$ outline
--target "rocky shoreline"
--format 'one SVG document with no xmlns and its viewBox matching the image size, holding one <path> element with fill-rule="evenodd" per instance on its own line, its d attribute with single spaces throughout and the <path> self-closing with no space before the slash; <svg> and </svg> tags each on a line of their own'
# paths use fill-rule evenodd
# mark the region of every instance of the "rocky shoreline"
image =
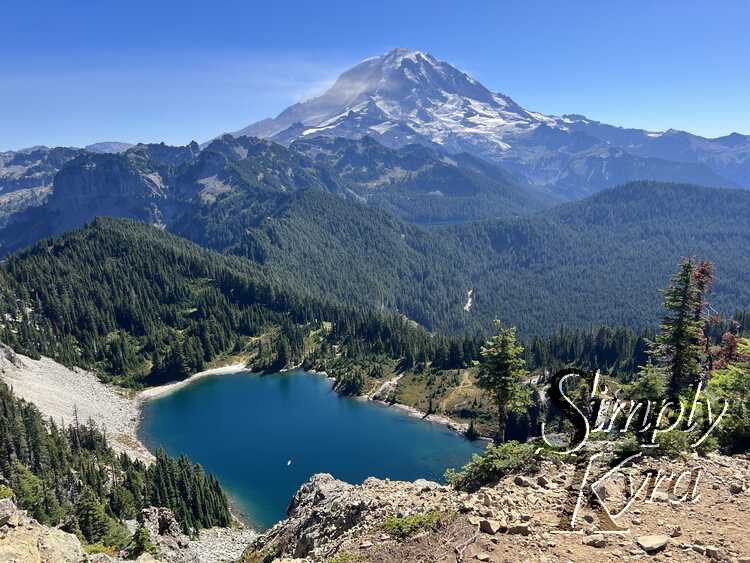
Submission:
<svg viewBox="0 0 750 563">
<path fill-rule="evenodd" d="M 13 352 L 4 345 L 0 345 L 0 378 L 21 398 L 36 405 L 42 414 L 58 423 L 72 424 L 76 415 L 81 422 L 92 420 L 100 428 L 106 431 L 110 445 L 115 451 L 127 454 L 148 464 L 155 458 L 138 437 L 138 426 L 140 418 L 140 406 L 128 390 L 120 389 L 102 383 L 94 373 L 77 368 L 70 369 L 46 357 L 36 360 Z"/>
<path fill-rule="evenodd" d="M 414 407 L 400 403 L 387 401 L 380 398 L 380 394 L 382 389 L 392 383 L 393 380 L 386 382 L 379 388 L 373 392 L 353 397 L 357 399 L 370 401 L 387 407 L 396 409 L 401 411 L 413 418 L 417 418 L 432 423 L 442 425 L 464 437 L 470 425 L 457 421 L 445 415 L 429 414 Z M 323 371 L 311 370 L 304 370 L 309 373 L 325 377 L 335 384 L 336 380 Z M 481 435 L 478 439 L 489 441 L 492 439 Z"/>
</svg>

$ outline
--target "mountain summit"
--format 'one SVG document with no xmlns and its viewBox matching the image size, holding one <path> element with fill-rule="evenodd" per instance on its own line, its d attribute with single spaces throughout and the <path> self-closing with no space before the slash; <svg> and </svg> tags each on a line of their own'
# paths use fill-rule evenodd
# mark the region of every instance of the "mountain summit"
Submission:
<svg viewBox="0 0 750 563">
<path fill-rule="evenodd" d="M 428 140 L 457 153 L 464 148 L 458 137 L 465 133 L 480 133 L 489 135 L 499 151 L 508 147 L 502 141 L 503 133 L 512 128 L 526 129 L 547 121 L 554 126 L 555 120 L 525 110 L 508 97 L 494 93 L 464 73 L 427 53 L 398 48 L 380 56 L 367 59 L 341 75 L 330 89 L 317 98 L 291 106 L 274 119 L 265 120 L 238 131 L 234 135 L 277 136 L 281 139 L 319 135 L 353 137 L 369 135 L 388 145 L 401 146 L 408 143 Z"/>
<path fill-rule="evenodd" d="M 267 137 L 282 143 L 319 136 L 353 138 L 372 137 L 384 145 L 396 148 L 415 143 L 429 145 L 451 154 L 465 152 L 503 165 L 532 185 L 573 199 L 627 181 L 643 179 L 689 182 L 713 186 L 750 186 L 750 136 L 734 134 L 712 140 L 679 131 L 657 132 L 617 127 L 594 121 L 577 114 L 551 116 L 527 110 L 507 96 L 490 90 L 463 72 L 425 52 L 402 49 L 395 49 L 383 55 L 367 59 L 342 74 L 332 86 L 320 96 L 289 107 L 276 117 L 255 123 L 233 134 Z"/>
</svg>

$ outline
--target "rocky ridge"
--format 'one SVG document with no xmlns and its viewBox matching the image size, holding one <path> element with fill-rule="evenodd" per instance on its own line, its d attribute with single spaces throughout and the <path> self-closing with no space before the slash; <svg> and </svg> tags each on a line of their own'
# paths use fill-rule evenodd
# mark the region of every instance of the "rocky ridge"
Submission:
<svg viewBox="0 0 750 563">
<path fill-rule="evenodd" d="M 6 562 L 41 563 L 80 563 L 87 560 L 79 540 L 76 536 L 57 529 L 44 526 L 27 516 L 24 511 L 20 511 L 10 499 L 0 499 L 0 561 Z"/>
<path fill-rule="evenodd" d="M 0 561 L 10 563 L 121 563 L 128 560 L 126 550 L 118 556 L 111 556 L 101 553 L 88 555 L 75 535 L 39 523 L 17 507 L 11 499 L 0 499 Z M 146 508 L 139 517 L 138 523 L 146 528 L 157 551 L 158 558 L 146 553 L 137 558 L 138 563 L 216 563 L 236 561 L 248 544 L 256 537 L 257 533 L 249 529 L 236 530 L 214 529 L 201 531 L 198 538 L 192 539 L 183 534 L 171 511 L 163 508 Z M 134 522 L 132 527 L 139 525 Z"/>
<path fill-rule="evenodd" d="M 437 561 L 446 562 L 477 561 L 619 561 L 623 560 L 750 561 L 750 539 L 744 531 L 750 507 L 750 464 L 747 459 L 712 455 L 706 458 L 686 457 L 676 460 L 644 459 L 624 470 L 622 479 L 611 479 L 596 489 L 614 515 L 628 499 L 625 474 L 637 482 L 660 468 L 662 477 L 657 487 L 635 495 L 636 501 L 615 522 L 629 529 L 628 533 L 611 533 L 606 519 L 587 486 L 574 533 L 570 532 L 571 509 L 578 497 L 581 473 L 572 464 L 544 461 L 536 474 L 510 475 L 494 485 L 469 493 L 426 481 L 407 483 L 371 478 L 357 486 L 344 483 L 327 474 L 315 475 L 299 489 L 288 510 L 288 517 L 263 535 L 245 552 L 242 562 L 297 560 L 307 562 L 330 561 Z M 671 490 L 682 471 L 696 471 L 702 469 L 696 502 L 680 503 Z M 439 515 L 436 519 L 422 518 L 427 524 L 405 539 L 396 537 L 386 522 L 414 516 Z"/>
</svg>

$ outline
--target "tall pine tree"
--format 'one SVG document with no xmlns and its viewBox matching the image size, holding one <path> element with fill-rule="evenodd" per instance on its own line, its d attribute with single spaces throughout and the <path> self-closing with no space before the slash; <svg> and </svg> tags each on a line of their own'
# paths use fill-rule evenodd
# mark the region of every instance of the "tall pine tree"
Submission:
<svg viewBox="0 0 750 563">
<path fill-rule="evenodd" d="M 666 313 L 660 326 L 661 330 L 655 341 L 651 354 L 655 365 L 665 371 L 667 382 L 667 390 L 671 398 L 676 398 L 681 391 L 696 387 L 699 381 L 704 378 L 705 342 L 703 314 L 705 309 L 705 295 L 713 280 L 713 268 L 709 262 L 696 263 L 690 258 L 683 261 L 678 272 L 672 279 L 665 293 L 664 305 Z"/>
<path fill-rule="evenodd" d="M 509 412 L 518 412 L 529 403 L 528 395 L 522 384 L 522 377 L 526 375 L 525 362 L 522 357 L 524 352 L 523 348 L 517 341 L 515 327 L 503 328 L 499 321 L 495 321 L 496 334 L 489 339 L 481 349 L 481 355 L 482 359 L 477 377 L 477 384 L 491 396 L 497 410 L 497 422 L 498 426 L 495 438 L 497 444 L 505 441 L 506 418 Z"/>
</svg>

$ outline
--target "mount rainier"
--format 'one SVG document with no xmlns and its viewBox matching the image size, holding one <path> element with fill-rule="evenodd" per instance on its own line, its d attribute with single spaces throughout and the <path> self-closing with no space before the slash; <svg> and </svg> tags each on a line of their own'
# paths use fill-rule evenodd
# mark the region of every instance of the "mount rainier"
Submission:
<svg viewBox="0 0 750 563">
<path fill-rule="evenodd" d="M 268 138 L 284 144 L 319 136 L 355 138 L 371 137 L 387 146 L 396 148 L 415 143 L 433 146 L 447 153 L 468 153 L 502 165 L 524 183 L 566 198 L 574 199 L 624 182 L 643 179 L 686 182 L 711 186 L 750 187 L 750 137 L 734 133 L 724 137 L 709 139 L 676 130 L 658 132 L 612 126 L 577 115 L 551 116 L 525 109 L 508 96 L 493 92 L 463 72 L 427 53 L 403 49 L 395 49 L 384 55 L 367 59 L 342 74 L 329 90 L 318 97 L 289 107 L 275 118 L 262 120 L 233 134 Z"/>
</svg>

